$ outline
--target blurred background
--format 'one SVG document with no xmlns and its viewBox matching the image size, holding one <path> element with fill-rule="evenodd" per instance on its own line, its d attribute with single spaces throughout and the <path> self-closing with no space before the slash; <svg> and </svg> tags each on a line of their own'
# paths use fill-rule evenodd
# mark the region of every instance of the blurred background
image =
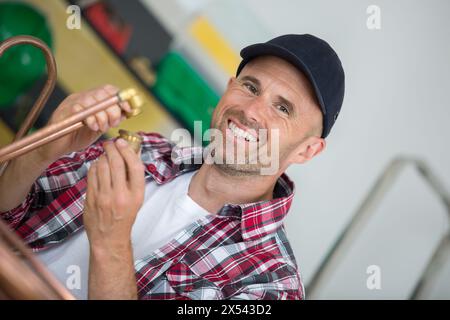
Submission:
<svg viewBox="0 0 450 320">
<path fill-rule="evenodd" d="M 325 39 L 340 56 L 346 75 L 346 93 L 340 117 L 327 141 L 326 151 L 306 165 L 291 167 L 287 172 L 296 184 L 296 196 L 286 223 L 287 232 L 297 259 L 309 299 L 450 299 L 450 243 L 449 228 L 450 148 L 447 140 L 450 136 L 450 108 L 448 96 L 450 89 L 450 1 L 400 0 L 396 1 L 332 0 L 305 1 L 301 0 L 107 0 L 99 1 L 27 0 L 23 1 L 0 1 L 0 41 L 19 34 L 28 34 L 41 38 L 52 48 L 58 67 L 58 85 L 33 129 L 43 127 L 54 109 L 68 94 L 109 83 L 121 88 L 134 87 L 145 93 L 146 106 L 142 115 L 125 121 L 120 128 L 159 132 L 169 137 L 175 128 L 184 127 L 193 132 L 193 120 L 203 120 L 203 131 L 208 128 L 211 114 L 225 87 L 227 79 L 233 75 L 240 60 L 239 53 L 241 47 L 287 33 L 309 33 Z M 45 62 L 39 51 L 26 45 L 9 50 L 0 59 L 0 146 L 9 143 L 38 95 L 46 79 Z M 117 133 L 115 128 L 107 134 L 114 137 Z"/>
</svg>

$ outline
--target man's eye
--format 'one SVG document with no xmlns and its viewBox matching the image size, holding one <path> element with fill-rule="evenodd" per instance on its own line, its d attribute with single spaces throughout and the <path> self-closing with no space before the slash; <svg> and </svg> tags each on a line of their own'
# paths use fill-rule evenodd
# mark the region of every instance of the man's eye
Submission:
<svg viewBox="0 0 450 320">
<path fill-rule="evenodd" d="M 286 106 L 282 105 L 279 105 L 277 106 L 278 110 L 279 110 L 287 115 L 289 115 L 289 110 Z"/>
<path fill-rule="evenodd" d="M 245 83 L 243 84 L 245 88 L 246 87 L 251 93 L 256 95 L 258 92 L 256 88 L 252 84 L 248 83 Z"/>
</svg>

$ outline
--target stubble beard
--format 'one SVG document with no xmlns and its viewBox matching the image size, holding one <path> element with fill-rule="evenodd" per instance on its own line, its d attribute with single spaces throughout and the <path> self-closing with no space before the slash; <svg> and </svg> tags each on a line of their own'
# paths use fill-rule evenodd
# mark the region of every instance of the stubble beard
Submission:
<svg viewBox="0 0 450 320">
<path fill-rule="evenodd" d="M 254 142 L 254 146 L 251 151 L 247 148 L 242 148 L 246 151 L 242 158 L 237 156 L 239 149 L 237 145 L 239 142 L 233 144 L 233 151 L 228 151 L 226 147 L 228 138 L 226 132 L 225 135 L 216 148 L 212 150 L 211 155 L 212 157 L 216 157 L 216 152 L 218 152 L 217 157 L 218 161 L 214 161 L 213 165 L 221 171 L 231 176 L 256 176 L 260 175 L 263 164 L 260 163 L 258 154 L 259 150 L 259 146 L 258 142 Z M 222 122 L 218 128 L 227 128 L 227 124 Z M 248 147 L 251 144 L 247 144 Z"/>
</svg>

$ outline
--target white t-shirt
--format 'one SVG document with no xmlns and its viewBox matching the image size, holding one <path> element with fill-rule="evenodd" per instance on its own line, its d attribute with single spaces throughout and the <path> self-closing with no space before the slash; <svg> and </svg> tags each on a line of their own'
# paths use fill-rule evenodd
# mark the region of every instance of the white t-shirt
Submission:
<svg viewBox="0 0 450 320">
<path fill-rule="evenodd" d="M 182 175 L 163 185 L 158 185 L 152 180 L 146 183 L 144 202 L 138 213 L 133 227 L 131 236 L 135 261 L 144 258 L 173 239 L 178 233 L 195 221 L 210 213 L 201 207 L 188 196 L 188 188 L 195 171 Z M 88 291 L 89 249 L 89 242 L 84 228 L 65 241 L 48 249 L 37 253 L 38 257 L 72 294 L 79 299 L 87 299 Z"/>
</svg>

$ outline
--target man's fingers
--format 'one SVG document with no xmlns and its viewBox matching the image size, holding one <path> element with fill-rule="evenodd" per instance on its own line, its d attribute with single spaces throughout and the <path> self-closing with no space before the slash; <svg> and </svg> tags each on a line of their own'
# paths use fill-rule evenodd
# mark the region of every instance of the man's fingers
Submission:
<svg viewBox="0 0 450 320">
<path fill-rule="evenodd" d="M 88 171 L 87 180 L 87 184 L 88 184 L 86 196 L 87 196 L 87 200 L 94 199 L 98 189 L 97 172 L 96 173 L 97 167 L 97 163 L 95 162 L 94 161 Z"/>
<path fill-rule="evenodd" d="M 119 92 L 119 88 L 116 87 L 112 85 L 106 84 L 108 85 L 104 85 L 102 88 L 109 96 L 117 94 Z M 131 108 L 127 101 L 119 103 L 119 108 L 127 112 L 131 112 Z"/>
<path fill-rule="evenodd" d="M 115 86 L 108 84 L 105 85 L 101 87 L 104 91 L 106 91 L 109 96 L 117 94 L 119 92 L 119 88 Z"/>
<path fill-rule="evenodd" d="M 107 126 L 105 126 L 101 127 L 103 132 L 106 132 L 106 130 L 113 126 L 118 125 L 118 122 L 120 118 L 120 115 L 121 111 L 119 106 L 118 105 L 114 105 L 110 107 L 101 112 L 99 112 L 99 116 L 103 119 L 101 120 L 106 122 Z M 105 87 L 103 87 L 96 89 L 93 93 L 94 98 L 98 102 L 100 102 L 108 98 L 111 94 L 106 90 L 105 91 Z"/>
<path fill-rule="evenodd" d="M 121 102 L 111 106 L 106 109 L 86 118 L 84 122 L 92 131 L 100 131 L 104 133 L 108 131 L 110 127 L 116 127 L 126 118 L 122 111 L 131 112 L 131 108 L 128 102 Z M 72 108 L 74 112 L 80 112 L 95 105 L 95 104 L 104 100 L 118 93 L 118 88 L 111 85 L 107 85 L 88 91 L 82 94 L 78 94 L 71 98 L 73 100 L 74 104 Z"/>
<path fill-rule="evenodd" d="M 100 111 L 89 117 L 86 122 L 90 128 L 96 131 L 101 130 L 102 132 L 106 132 L 109 129 L 108 116 L 105 111 Z M 102 100 L 106 97 L 106 93 L 99 93 L 97 89 L 86 93 L 82 95 L 79 99 L 79 103 L 86 109 L 94 106 L 97 102 Z M 99 128 L 96 130 L 94 129 Z"/>
<path fill-rule="evenodd" d="M 105 112 L 106 111 L 102 111 L 97 113 L 92 117 L 95 119 L 95 124 L 91 127 L 89 128 L 94 128 L 98 127 L 102 132 L 106 132 L 109 128 L 108 123 L 108 118 Z M 80 102 L 85 109 L 91 107 L 97 103 L 97 101 L 95 97 L 91 94 L 87 94 L 80 98 Z"/>
<path fill-rule="evenodd" d="M 121 120 L 122 110 L 121 105 L 116 104 L 109 107 L 104 111 L 107 117 L 108 127 L 114 127 L 118 126 Z M 94 91 L 93 94 L 97 102 L 103 101 L 113 95 L 117 94 L 118 89 L 113 86 L 107 85 Z"/>
<path fill-rule="evenodd" d="M 128 181 L 131 188 L 136 191 L 141 191 L 145 183 L 144 172 L 144 167 L 139 157 L 132 149 L 125 140 L 120 138 L 116 140 L 117 148 L 124 159 L 128 170 L 128 177 L 129 177 Z"/>
<path fill-rule="evenodd" d="M 121 108 L 121 109 L 128 113 L 129 112 L 133 111 L 132 110 L 132 109 L 128 102 L 127 101 L 124 101 L 119 103 Z"/>
<path fill-rule="evenodd" d="M 108 116 L 109 126 L 112 127 L 117 127 L 121 121 L 122 110 L 121 109 L 119 106 L 120 105 L 113 105 L 113 106 L 108 108 L 106 111 Z"/>
<path fill-rule="evenodd" d="M 108 117 L 105 111 L 101 111 L 95 114 L 96 121 L 99 127 L 100 131 L 101 131 L 104 133 L 109 129 L 108 118 Z"/>
<path fill-rule="evenodd" d="M 111 127 L 116 127 L 121 121 L 125 119 L 126 118 L 122 116 L 122 111 L 129 112 L 131 112 L 131 108 L 129 104 L 125 101 L 111 107 L 106 110 L 107 111 L 109 116 L 110 122 L 109 122 Z M 117 87 L 110 85 L 104 85 L 100 90 L 105 97 L 102 99 L 105 99 L 110 96 L 115 95 L 120 91 Z"/>
<path fill-rule="evenodd" d="M 94 131 L 98 131 L 99 129 L 98 125 L 97 124 L 95 116 L 90 116 L 83 120 L 83 121 L 90 129 Z M 72 109 L 73 113 L 78 113 L 86 109 L 78 103 L 74 105 L 73 104 Z"/>
<path fill-rule="evenodd" d="M 103 144 L 107 154 L 107 158 L 109 163 L 111 174 L 112 187 L 117 190 L 123 190 L 123 188 L 127 187 L 126 174 L 126 166 L 124 160 L 118 150 L 114 143 L 110 141 Z"/>
<path fill-rule="evenodd" d="M 110 168 L 106 155 L 102 155 L 99 159 L 97 163 L 97 168 L 96 168 L 99 190 L 103 193 L 108 193 L 111 189 L 111 172 Z"/>
</svg>

